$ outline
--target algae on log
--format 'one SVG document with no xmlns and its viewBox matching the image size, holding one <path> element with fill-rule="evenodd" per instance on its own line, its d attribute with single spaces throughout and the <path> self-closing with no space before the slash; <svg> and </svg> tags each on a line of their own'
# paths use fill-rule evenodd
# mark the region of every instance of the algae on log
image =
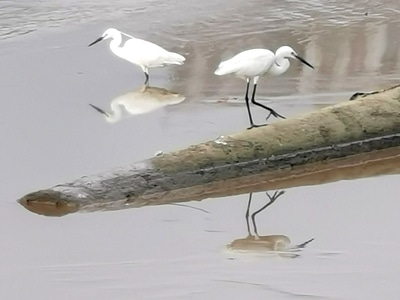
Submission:
<svg viewBox="0 0 400 300">
<path fill-rule="evenodd" d="M 47 190 L 38 191 L 25 196 L 18 201 L 32 212 L 48 215 L 62 215 L 79 211 L 111 210 L 162 204 L 182 201 L 199 200 L 210 197 L 276 188 L 276 179 L 281 178 L 280 188 L 291 186 L 291 180 L 283 180 L 298 176 L 316 172 L 323 170 L 334 170 L 336 166 L 357 165 L 367 169 L 366 165 L 376 165 L 377 161 L 389 161 L 392 168 L 386 172 L 395 173 L 399 172 L 400 122 L 400 85 L 386 90 L 364 94 L 355 94 L 356 100 L 343 102 L 296 118 L 285 120 L 263 127 L 256 128 L 189 147 L 186 149 L 165 154 L 129 166 L 90 176 L 85 176 L 70 183 L 61 184 Z M 374 169 L 373 174 L 382 174 Z M 312 180 L 308 179 L 307 184 L 313 184 Z"/>
</svg>

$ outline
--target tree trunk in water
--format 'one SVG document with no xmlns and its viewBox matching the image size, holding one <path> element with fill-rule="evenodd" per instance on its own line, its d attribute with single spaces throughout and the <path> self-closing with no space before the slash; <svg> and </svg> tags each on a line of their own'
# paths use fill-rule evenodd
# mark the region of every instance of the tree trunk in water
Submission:
<svg viewBox="0 0 400 300">
<path fill-rule="evenodd" d="M 256 191 L 333 181 L 344 177 L 348 179 L 390 173 L 398 173 L 400 168 L 400 87 L 396 86 L 386 90 L 369 93 L 357 93 L 348 101 L 294 118 L 277 122 L 268 126 L 256 128 L 188 147 L 182 150 L 160 155 L 132 165 L 95 175 L 83 177 L 72 182 L 28 194 L 18 201 L 28 209 L 39 214 L 58 216 L 79 211 L 111 210 L 172 203 Z"/>
</svg>

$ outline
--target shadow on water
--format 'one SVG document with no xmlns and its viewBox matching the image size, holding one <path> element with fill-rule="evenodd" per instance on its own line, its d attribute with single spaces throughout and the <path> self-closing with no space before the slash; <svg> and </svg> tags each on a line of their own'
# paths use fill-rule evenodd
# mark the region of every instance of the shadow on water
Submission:
<svg viewBox="0 0 400 300">
<path fill-rule="evenodd" d="M 236 239 L 226 246 L 230 252 L 248 253 L 246 254 L 275 254 L 282 257 L 295 258 L 299 256 L 301 250 L 314 240 L 314 237 L 298 245 L 290 245 L 291 242 L 289 237 L 285 235 L 259 235 L 256 223 L 256 215 L 268 208 L 272 204 L 281 196 L 286 192 L 282 190 L 281 191 L 277 191 L 271 196 L 267 191 L 266 194 L 270 201 L 250 215 L 250 210 L 253 193 L 250 193 L 247 208 L 245 215 L 248 235 L 243 238 Z M 251 233 L 249 217 L 251 216 L 254 234 Z"/>
<path fill-rule="evenodd" d="M 111 112 L 108 112 L 92 104 L 88 104 L 93 108 L 104 116 L 106 121 L 110 123 L 114 123 L 122 120 L 124 116 L 123 109 L 130 115 L 136 115 L 145 114 L 169 105 L 175 105 L 184 101 L 185 97 L 175 92 L 159 87 L 142 85 L 142 87 L 120 95 L 110 101 Z"/>
</svg>

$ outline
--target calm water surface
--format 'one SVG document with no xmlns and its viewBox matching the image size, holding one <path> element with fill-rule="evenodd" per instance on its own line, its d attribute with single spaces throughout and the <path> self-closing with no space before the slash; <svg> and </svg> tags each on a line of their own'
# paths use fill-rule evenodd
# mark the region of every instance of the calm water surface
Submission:
<svg viewBox="0 0 400 300">
<path fill-rule="evenodd" d="M 52 218 L 32 214 L 17 204 L 15 200 L 25 194 L 82 176 L 147 158 L 159 151 L 169 151 L 244 129 L 248 121 L 242 99 L 244 81 L 230 77 L 218 78 L 212 74 L 220 61 L 250 47 L 266 47 L 274 51 L 281 45 L 289 44 L 317 68 L 312 70 L 293 62 L 291 70 L 279 77 L 261 79 L 258 98 L 288 117 L 346 100 L 354 92 L 384 88 L 400 82 L 399 20 L 400 6 L 396 0 L 365 1 L 244 1 L 212 1 L 169 1 L 153 0 L 119 1 L 42 1 L 1 1 L 0 6 L 1 115 L 0 119 L 2 196 L 0 202 L 0 299 L 182 299 L 392 299 L 398 299 L 400 274 L 400 246 L 398 213 L 399 175 L 394 175 L 308 187 L 292 188 L 269 209 L 257 218 L 260 234 L 285 234 L 296 244 L 315 238 L 296 259 L 270 255 L 228 252 L 224 246 L 247 235 L 244 216 L 248 194 L 190 203 L 208 212 L 176 206 L 165 206 Z M 140 70 L 111 55 L 105 42 L 90 48 L 86 47 L 108 27 L 114 27 L 188 56 L 185 66 L 151 70 L 151 85 L 173 91 L 185 97 L 184 101 L 160 105 L 146 114 L 132 115 L 125 113 L 119 121 L 109 124 L 89 103 L 108 111 L 113 98 L 139 89 L 144 79 Z M 254 208 L 263 205 L 267 199 L 263 192 L 254 195 Z M 266 113 L 253 108 L 255 119 L 262 121 Z M 137 108 L 144 100 L 135 98 Z"/>
</svg>

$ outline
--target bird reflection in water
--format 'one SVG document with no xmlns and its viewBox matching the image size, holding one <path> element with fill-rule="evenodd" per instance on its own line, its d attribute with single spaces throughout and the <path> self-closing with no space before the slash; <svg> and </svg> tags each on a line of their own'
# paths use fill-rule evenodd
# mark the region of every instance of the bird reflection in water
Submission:
<svg viewBox="0 0 400 300">
<path fill-rule="evenodd" d="M 148 86 L 144 85 L 139 89 L 118 96 L 111 101 L 111 112 L 108 112 L 92 104 L 88 104 L 97 111 L 104 115 L 106 121 L 112 123 L 120 121 L 123 116 L 123 106 L 128 114 L 133 115 L 145 114 L 165 106 L 179 104 L 185 100 L 184 96 L 166 89 L 157 87 Z"/>
<path fill-rule="evenodd" d="M 285 235 L 272 235 L 260 236 L 258 233 L 258 229 L 256 223 L 256 215 L 263 211 L 277 200 L 281 196 L 286 192 L 282 190 L 283 191 L 277 191 L 271 196 L 267 191 L 266 195 L 269 197 L 269 202 L 259 209 L 250 215 L 250 209 L 253 193 L 250 193 L 246 212 L 245 216 L 246 220 L 248 235 L 247 237 L 234 240 L 234 241 L 227 246 L 228 249 L 237 252 L 260 253 L 275 253 L 280 256 L 294 258 L 299 256 L 299 251 L 315 239 L 313 238 L 301 244 L 293 246 L 290 245 L 290 239 Z M 251 233 L 249 217 L 252 220 L 254 235 Z"/>
</svg>

